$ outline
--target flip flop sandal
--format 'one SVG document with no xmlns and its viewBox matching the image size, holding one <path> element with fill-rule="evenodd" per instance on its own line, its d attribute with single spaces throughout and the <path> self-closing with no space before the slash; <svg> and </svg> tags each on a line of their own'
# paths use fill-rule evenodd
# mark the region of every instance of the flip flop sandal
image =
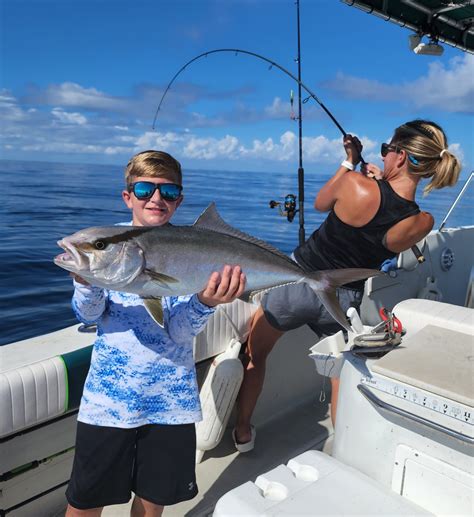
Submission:
<svg viewBox="0 0 474 517">
<path fill-rule="evenodd" d="M 241 453 L 244 453 L 249 452 L 254 449 L 255 444 L 256 432 L 255 427 L 251 425 L 251 440 L 247 442 L 243 443 L 241 443 L 237 442 L 235 433 L 235 429 L 233 429 L 232 434 L 232 436 L 234 443 L 235 448 Z"/>
</svg>

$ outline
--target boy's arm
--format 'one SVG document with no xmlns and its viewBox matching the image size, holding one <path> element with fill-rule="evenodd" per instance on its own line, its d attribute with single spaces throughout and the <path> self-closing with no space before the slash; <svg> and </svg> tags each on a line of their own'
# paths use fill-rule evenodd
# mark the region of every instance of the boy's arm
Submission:
<svg viewBox="0 0 474 517">
<path fill-rule="evenodd" d="M 79 282 L 74 279 L 73 282 L 75 288 L 72 300 L 72 308 L 78 320 L 83 323 L 88 324 L 95 323 L 100 318 L 104 311 L 106 306 L 106 296 L 105 292 L 102 288 L 84 284 Z"/>
<path fill-rule="evenodd" d="M 210 277 L 206 288 L 198 294 L 188 297 L 170 298 L 166 299 L 168 314 L 166 325 L 167 330 L 172 340 L 177 343 L 188 342 L 190 337 L 197 335 L 202 329 L 217 305 L 224 303 L 230 303 L 244 292 L 246 279 L 239 266 L 233 267 L 226 265 L 220 273 L 214 272 Z"/>
<path fill-rule="evenodd" d="M 178 344 L 186 344 L 203 329 L 208 320 L 209 316 L 214 313 L 216 307 L 210 307 L 200 302 L 197 294 L 191 296 L 169 297 L 163 299 L 165 318 L 165 328 L 171 339 Z"/>
</svg>

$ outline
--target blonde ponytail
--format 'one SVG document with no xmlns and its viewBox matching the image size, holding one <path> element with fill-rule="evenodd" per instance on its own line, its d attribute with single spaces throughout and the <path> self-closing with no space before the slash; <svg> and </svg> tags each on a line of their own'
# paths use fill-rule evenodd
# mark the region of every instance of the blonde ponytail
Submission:
<svg viewBox="0 0 474 517">
<path fill-rule="evenodd" d="M 458 180 L 461 168 L 461 166 L 457 158 L 449 150 L 445 149 L 444 150 L 430 182 L 424 189 L 424 194 L 428 194 L 430 191 L 443 188 L 447 186 L 454 186 Z"/>
<path fill-rule="evenodd" d="M 424 189 L 424 195 L 433 190 L 455 185 L 459 177 L 461 166 L 457 158 L 447 149 L 448 145 L 446 135 L 440 126 L 430 121 L 417 119 L 406 123 L 396 129 L 391 143 L 400 147 L 408 153 L 408 165 L 410 173 L 425 178 L 432 178 L 430 182 Z"/>
</svg>

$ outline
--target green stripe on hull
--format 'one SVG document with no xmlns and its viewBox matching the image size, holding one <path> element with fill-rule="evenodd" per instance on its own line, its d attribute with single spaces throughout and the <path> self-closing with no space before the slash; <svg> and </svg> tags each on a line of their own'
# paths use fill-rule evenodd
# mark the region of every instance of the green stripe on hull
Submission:
<svg viewBox="0 0 474 517">
<path fill-rule="evenodd" d="M 60 356 L 65 363 L 67 374 L 66 411 L 78 408 L 79 406 L 82 395 L 84 383 L 89 369 L 93 345 L 89 346 Z"/>
</svg>

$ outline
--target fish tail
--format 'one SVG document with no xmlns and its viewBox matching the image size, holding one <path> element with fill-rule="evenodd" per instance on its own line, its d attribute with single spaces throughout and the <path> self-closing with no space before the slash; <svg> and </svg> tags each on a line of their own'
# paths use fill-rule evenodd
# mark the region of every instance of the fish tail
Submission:
<svg viewBox="0 0 474 517">
<path fill-rule="evenodd" d="M 366 279 L 373 276 L 377 276 L 385 274 L 375 269 L 353 268 L 343 269 L 323 270 L 307 274 L 302 281 L 307 282 L 309 286 L 313 289 L 327 310 L 338 323 L 347 330 L 352 330 L 346 316 L 339 303 L 336 293 L 337 288 L 346 284 Z"/>
</svg>

